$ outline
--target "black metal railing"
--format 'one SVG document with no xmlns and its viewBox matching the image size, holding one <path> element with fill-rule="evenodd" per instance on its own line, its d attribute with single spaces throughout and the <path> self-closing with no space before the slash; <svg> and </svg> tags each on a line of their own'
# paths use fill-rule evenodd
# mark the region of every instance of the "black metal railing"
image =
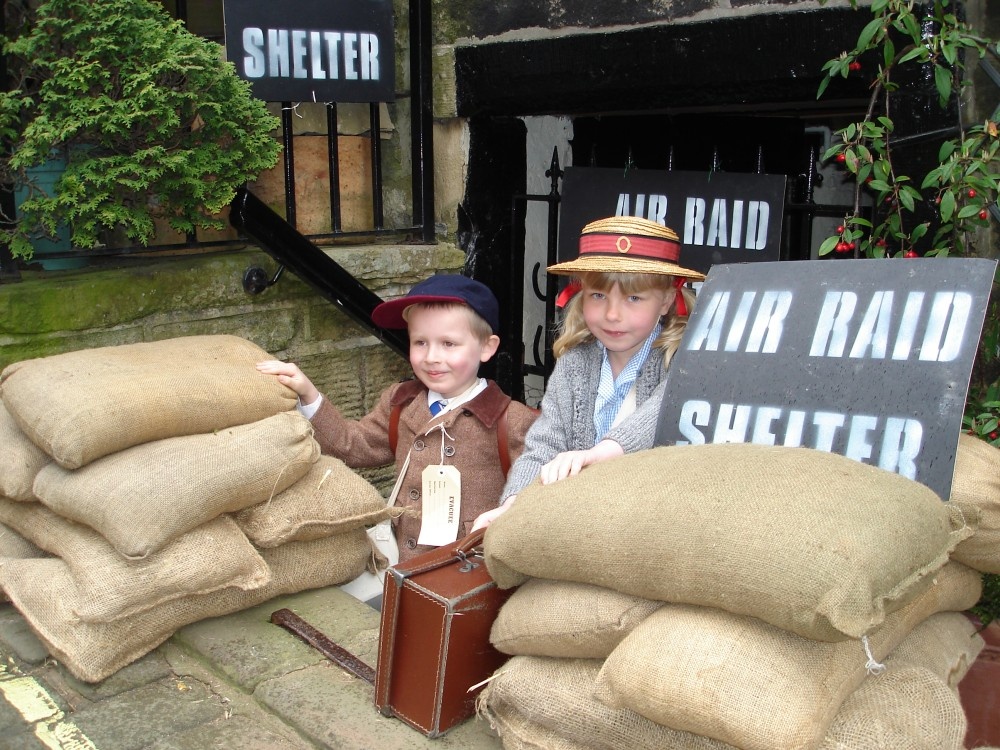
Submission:
<svg viewBox="0 0 1000 750">
<path fill-rule="evenodd" d="M 262 269 L 255 267 L 248 269 L 243 278 L 244 289 L 249 294 L 258 294 L 277 281 L 286 267 L 325 298 L 334 304 L 354 321 L 375 335 L 405 358 L 408 351 L 408 338 L 399 331 L 379 328 L 371 321 L 371 312 L 382 300 L 272 209 L 246 188 L 239 190 L 230 210 L 230 222 L 280 263 L 278 271 L 269 279 Z"/>
</svg>

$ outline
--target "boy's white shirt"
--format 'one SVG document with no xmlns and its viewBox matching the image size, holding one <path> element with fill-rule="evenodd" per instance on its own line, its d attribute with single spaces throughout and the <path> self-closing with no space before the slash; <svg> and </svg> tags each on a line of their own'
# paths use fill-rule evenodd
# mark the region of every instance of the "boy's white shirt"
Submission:
<svg viewBox="0 0 1000 750">
<path fill-rule="evenodd" d="M 476 382 L 461 394 L 451 399 L 444 399 L 440 393 L 429 389 L 427 396 L 428 408 L 437 401 L 444 401 L 446 405 L 434 416 L 439 416 L 455 409 L 479 395 L 487 386 L 487 380 L 478 377 Z"/>
<path fill-rule="evenodd" d="M 321 394 L 315 401 L 307 405 L 301 403 L 301 399 L 298 401 L 297 408 L 300 414 L 311 420 L 318 410 L 321 405 L 324 397 Z"/>
</svg>

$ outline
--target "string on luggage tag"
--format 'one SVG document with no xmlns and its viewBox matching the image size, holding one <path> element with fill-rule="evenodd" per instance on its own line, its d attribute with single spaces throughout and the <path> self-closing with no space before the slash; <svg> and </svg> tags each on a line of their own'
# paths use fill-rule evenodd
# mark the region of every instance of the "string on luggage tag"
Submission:
<svg viewBox="0 0 1000 750">
<path fill-rule="evenodd" d="M 454 443 L 454 438 L 448 433 L 446 428 L 443 423 L 438 423 L 427 430 L 424 434 L 425 437 L 429 436 L 433 431 L 438 430 L 442 431 L 441 432 L 440 464 L 443 465 L 445 457 L 445 436 Z"/>
<path fill-rule="evenodd" d="M 879 662 L 875 659 L 871 650 L 867 636 L 862 636 L 861 639 L 862 644 L 868 659 L 867 663 L 865 665 L 866 672 L 870 675 L 877 675 L 883 673 L 886 669 L 885 664 Z"/>
</svg>

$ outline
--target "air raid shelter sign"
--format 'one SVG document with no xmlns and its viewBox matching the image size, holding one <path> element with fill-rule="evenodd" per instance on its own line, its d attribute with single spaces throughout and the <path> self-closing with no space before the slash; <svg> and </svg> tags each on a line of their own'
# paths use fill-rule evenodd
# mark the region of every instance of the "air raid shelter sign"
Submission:
<svg viewBox="0 0 1000 750">
<path fill-rule="evenodd" d="M 389 0 L 223 0 L 227 57 L 236 67 L 239 76 L 251 82 L 254 95 L 266 101 L 369 102 L 395 100 L 393 8 Z"/>
<path fill-rule="evenodd" d="M 657 431 L 656 444 L 690 444 L 736 442 L 805 447 L 834 452 L 922 482 L 944 499 L 949 498 L 958 439 L 970 375 L 996 266 L 995 260 L 930 258 L 737 264 L 715 265 L 699 291 L 697 304 L 669 370 Z"/>
</svg>

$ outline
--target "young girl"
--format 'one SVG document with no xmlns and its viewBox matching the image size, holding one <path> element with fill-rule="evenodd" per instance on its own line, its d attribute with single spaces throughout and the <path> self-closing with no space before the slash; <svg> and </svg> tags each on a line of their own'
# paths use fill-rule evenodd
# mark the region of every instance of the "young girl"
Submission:
<svg viewBox="0 0 1000 750">
<path fill-rule="evenodd" d="M 704 280 L 704 274 L 679 266 L 680 242 L 674 231 L 655 222 L 633 217 L 612 217 L 587 224 L 581 232 L 579 258 L 549 267 L 547 272 L 575 277 L 556 302 L 566 308 L 560 334 L 553 346 L 557 361 L 541 403 L 541 415 L 528 432 L 524 451 L 509 471 L 499 507 L 480 515 L 474 527 L 486 526 L 512 503 L 518 492 L 537 477 L 547 484 L 575 474 L 587 465 L 652 446 L 667 367 L 680 342 L 695 297 L 683 285 L 689 280 Z"/>
</svg>

